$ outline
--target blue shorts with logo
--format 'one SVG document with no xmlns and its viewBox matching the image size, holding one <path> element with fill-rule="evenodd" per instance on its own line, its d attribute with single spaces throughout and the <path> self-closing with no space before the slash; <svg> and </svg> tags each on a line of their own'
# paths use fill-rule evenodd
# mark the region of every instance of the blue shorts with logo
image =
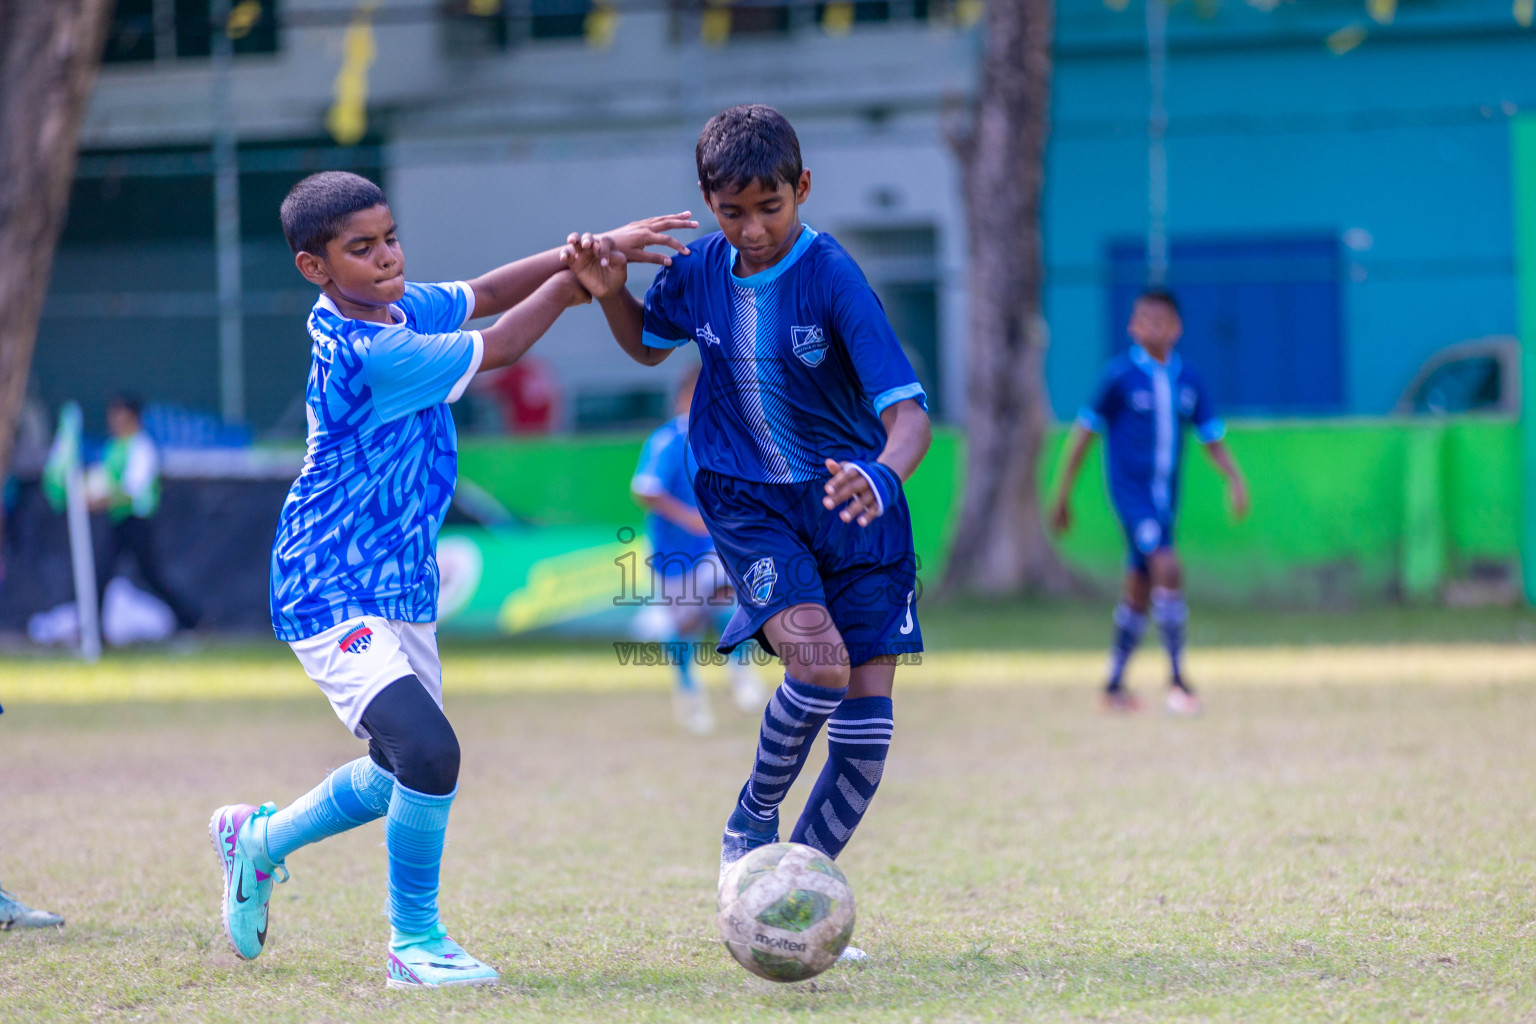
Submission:
<svg viewBox="0 0 1536 1024">
<path fill-rule="evenodd" d="M 924 649 L 916 612 L 917 584 L 910 516 L 904 493 L 888 504 L 884 513 L 866 527 L 842 522 L 837 512 L 823 507 L 824 481 L 782 484 L 759 483 L 700 469 L 693 480 L 699 508 L 736 591 L 738 607 L 718 646 L 725 653 L 752 637 L 774 654 L 762 631 L 763 625 L 776 614 L 799 603 L 825 606 L 844 640 L 850 666 L 858 666 L 878 656 L 918 653 Z"/>
<path fill-rule="evenodd" d="M 1113 503 L 1128 542 L 1127 567 L 1143 573 L 1148 572 L 1148 557 L 1159 550 L 1172 548 L 1174 544 L 1174 512 L 1171 506 L 1159 509 L 1149 496 L 1117 494 Z"/>
</svg>

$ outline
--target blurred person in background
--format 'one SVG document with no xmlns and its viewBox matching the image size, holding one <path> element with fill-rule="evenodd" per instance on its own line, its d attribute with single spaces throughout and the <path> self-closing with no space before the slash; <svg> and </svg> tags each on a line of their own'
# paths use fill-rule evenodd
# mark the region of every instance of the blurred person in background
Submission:
<svg viewBox="0 0 1536 1024">
<path fill-rule="evenodd" d="M 722 634 L 737 608 L 727 576 L 698 508 L 687 463 L 688 419 L 700 368 L 696 365 L 684 371 L 674 396 L 674 417 L 655 431 L 646 441 L 630 487 L 638 502 L 647 509 L 645 525 L 652 552 L 653 594 L 660 575 L 659 612 L 665 616 L 661 640 L 678 646 L 677 677 L 673 693 L 674 712 L 679 726 L 696 736 L 711 732 L 715 723 L 707 695 L 700 685 L 692 666 L 694 643 L 702 641 L 711 624 Z M 733 699 L 743 713 L 758 714 L 767 700 L 759 679 L 746 658 L 739 655 L 728 661 Z"/>
<path fill-rule="evenodd" d="M 1109 712 L 1136 712 L 1141 706 L 1122 681 L 1126 665 L 1146 629 L 1149 613 L 1160 629 L 1172 669 L 1166 703 L 1169 713 L 1198 715 L 1202 705 L 1185 678 L 1183 662 L 1187 609 L 1182 587 L 1182 567 L 1173 546 L 1184 426 L 1190 425 L 1227 481 L 1232 509 L 1239 518 L 1247 514 L 1249 500 L 1245 482 L 1223 441 L 1225 427 L 1201 378 L 1173 352 L 1183 330 L 1177 299 L 1166 290 L 1150 289 L 1137 299 L 1127 328 L 1134 344 L 1107 366 L 1095 395 L 1079 414 L 1071 440 L 1062 482 L 1052 512 L 1052 527 L 1063 533 L 1071 527 L 1070 495 L 1090 445 L 1098 434 L 1106 436 L 1108 491 L 1129 544 L 1123 593 L 1113 615 L 1114 631 L 1108 677 L 1100 705 Z"/>
<path fill-rule="evenodd" d="M 88 486 L 92 511 L 104 511 L 111 520 L 107 540 L 97 556 L 98 605 L 104 599 L 107 586 L 123 554 L 131 555 L 147 590 L 170 607 L 179 629 L 188 631 L 196 627 L 199 616 L 194 608 L 165 581 L 155 540 L 152 521 L 160 504 L 160 463 L 158 451 L 142 426 L 142 401 L 136 396 L 120 392 L 108 401 L 107 416 L 111 437 L 103 453 L 99 476 L 94 475 Z"/>
</svg>

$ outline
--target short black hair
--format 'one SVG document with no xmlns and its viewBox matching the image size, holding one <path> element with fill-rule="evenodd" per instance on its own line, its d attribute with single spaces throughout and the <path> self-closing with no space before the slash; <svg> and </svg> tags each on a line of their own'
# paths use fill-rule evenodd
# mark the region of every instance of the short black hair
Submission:
<svg viewBox="0 0 1536 1024">
<path fill-rule="evenodd" d="M 387 200 L 377 184 L 357 174 L 343 171 L 327 171 L 310 175 L 294 185 L 281 204 L 280 215 L 284 235 L 294 253 L 305 252 L 324 256 L 326 244 L 339 235 L 348 216 L 378 205 L 387 205 Z"/>
<path fill-rule="evenodd" d="M 135 393 L 123 391 L 115 393 L 109 397 L 107 404 L 108 409 L 115 408 L 122 408 L 130 412 L 138 419 L 142 419 L 143 401 L 141 397 Z"/>
<path fill-rule="evenodd" d="M 712 117 L 701 132 L 696 147 L 696 162 L 700 187 L 707 194 L 726 188 L 739 191 L 755 181 L 770 189 L 776 189 L 781 182 L 796 186 L 803 171 L 798 137 L 787 119 L 774 108 L 760 104 L 746 104 L 731 107 Z"/>
<path fill-rule="evenodd" d="M 1138 295 L 1136 302 L 1145 301 L 1160 303 L 1166 306 L 1177 316 L 1181 316 L 1181 310 L 1177 299 L 1171 291 L 1163 288 L 1148 288 Z"/>
</svg>

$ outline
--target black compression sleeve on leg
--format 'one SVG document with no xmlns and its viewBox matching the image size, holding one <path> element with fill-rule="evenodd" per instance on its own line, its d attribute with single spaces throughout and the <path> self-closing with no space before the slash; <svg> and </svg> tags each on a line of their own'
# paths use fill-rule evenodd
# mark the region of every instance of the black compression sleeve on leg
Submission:
<svg viewBox="0 0 1536 1024">
<path fill-rule="evenodd" d="M 378 764 L 380 752 L 392 767 L 396 780 L 406 788 L 430 795 L 447 795 L 456 787 L 460 761 L 460 747 L 453 729 L 441 710 L 416 677 L 412 675 L 397 680 L 386 687 L 372 700 L 362 716 L 362 724 L 370 735 L 370 753 Z"/>
</svg>

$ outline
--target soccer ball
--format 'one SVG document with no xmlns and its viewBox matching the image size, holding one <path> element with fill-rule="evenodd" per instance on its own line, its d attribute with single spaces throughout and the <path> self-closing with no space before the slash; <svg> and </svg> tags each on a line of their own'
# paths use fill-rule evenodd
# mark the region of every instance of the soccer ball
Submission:
<svg viewBox="0 0 1536 1024">
<path fill-rule="evenodd" d="M 750 972 L 773 982 L 794 982 L 812 978 L 834 965 L 851 938 L 855 924 L 855 901 L 846 878 L 832 860 L 809 846 L 793 843 L 775 843 L 751 851 L 732 866 L 721 883 L 716 921 L 722 941 L 735 959 Z"/>
</svg>

